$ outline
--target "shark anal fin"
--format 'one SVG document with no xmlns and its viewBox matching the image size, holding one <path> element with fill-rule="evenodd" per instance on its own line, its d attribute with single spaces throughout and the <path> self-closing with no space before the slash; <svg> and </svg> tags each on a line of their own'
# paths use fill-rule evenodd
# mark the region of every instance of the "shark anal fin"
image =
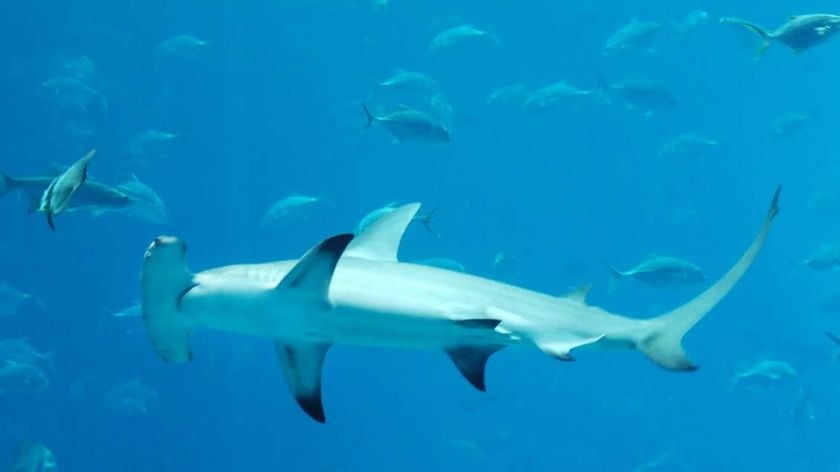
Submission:
<svg viewBox="0 0 840 472">
<path fill-rule="evenodd" d="M 278 289 L 291 289 L 303 293 L 307 293 L 318 299 L 327 300 L 329 287 L 332 276 L 340 258 L 353 238 L 353 234 L 342 234 L 324 240 L 306 253 L 280 282 L 277 286 Z"/>
<path fill-rule="evenodd" d="M 330 344 L 326 343 L 288 343 L 278 340 L 274 344 L 289 389 L 296 401 L 306 414 L 319 423 L 326 423 L 321 393 L 321 376 L 324 360 Z"/>
<path fill-rule="evenodd" d="M 486 392 L 485 377 L 485 372 L 486 364 L 490 356 L 505 347 L 501 345 L 491 345 L 487 346 L 461 346 L 449 348 L 445 350 L 447 354 L 452 360 L 456 367 L 468 382 L 479 391 Z"/>
</svg>

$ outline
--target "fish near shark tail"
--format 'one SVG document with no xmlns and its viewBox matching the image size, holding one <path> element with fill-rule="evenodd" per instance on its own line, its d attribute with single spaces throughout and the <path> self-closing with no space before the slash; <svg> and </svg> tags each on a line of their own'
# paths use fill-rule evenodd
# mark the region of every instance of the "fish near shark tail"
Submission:
<svg viewBox="0 0 840 472">
<path fill-rule="evenodd" d="M 714 284 L 692 300 L 668 313 L 643 322 L 649 326 L 645 333 L 636 343 L 635 347 L 655 363 L 665 369 L 679 371 L 691 371 L 697 368 L 689 359 L 682 344 L 682 340 L 686 333 L 719 303 L 731 290 L 746 272 L 753 262 L 763 246 L 772 224 L 773 220 L 778 213 L 778 202 L 781 185 L 774 194 L 769 211 L 758 234 L 750 246 L 736 263 Z"/>
<path fill-rule="evenodd" d="M 753 23 L 734 18 L 725 17 L 720 19 L 720 23 L 725 24 L 734 24 L 739 25 L 758 36 L 762 42 L 757 51 L 755 56 L 759 57 L 764 54 L 764 53 L 770 45 L 773 39 L 773 35 L 768 32 L 763 28 Z"/>
<path fill-rule="evenodd" d="M 607 264 L 607 267 L 611 274 L 609 285 L 606 293 L 613 293 L 617 284 L 618 284 L 620 280 L 624 279 L 628 275 L 611 265 Z"/>
</svg>

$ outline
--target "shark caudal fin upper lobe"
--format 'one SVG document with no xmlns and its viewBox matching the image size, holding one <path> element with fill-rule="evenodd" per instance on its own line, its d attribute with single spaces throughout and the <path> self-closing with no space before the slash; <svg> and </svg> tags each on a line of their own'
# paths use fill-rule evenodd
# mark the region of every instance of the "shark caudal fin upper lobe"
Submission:
<svg viewBox="0 0 840 472">
<path fill-rule="evenodd" d="M 769 232 L 773 220 L 778 213 L 778 200 L 781 187 L 774 194 L 771 205 L 760 231 L 751 245 L 736 263 L 715 283 L 694 299 L 670 312 L 658 317 L 646 321 L 650 326 L 644 337 L 637 342 L 636 348 L 658 365 L 666 369 L 686 371 L 696 369 L 687 356 L 682 345 L 682 340 L 685 334 L 727 295 L 744 274 L 753 262 L 763 245 Z"/>
<path fill-rule="evenodd" d="M 763 28 L 753 23 L 735 18 L 724 17 L 720 19 L 720 23 L 727 24 L 732 24 L 739 25 L 758 36 L 762 41 L 756 53 L 756 56 L 761 56 L 770 45 L 774 38 L 772 34 L 768 32 Z"/>
</svg>

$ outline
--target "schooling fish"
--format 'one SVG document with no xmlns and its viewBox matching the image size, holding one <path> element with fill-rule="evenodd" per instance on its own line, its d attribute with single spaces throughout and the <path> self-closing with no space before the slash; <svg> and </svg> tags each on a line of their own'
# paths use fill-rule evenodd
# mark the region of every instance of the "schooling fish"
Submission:
<svg viewBox="0 0 840 472">
<path fill-rule="evenodd" d="M 429 49 L 433 51 L 448 47 L 471 40 L 480 39 L 485 39 L 495 43 L 500 43 L 499 37 L 488 31 L 480 29 L 470 24 L 464 24 L 453 27 L 440 32 L 433 38 L 430 44 Z"/>
<path fill-rule="evenodd" d="M 326 354 L 332 344 L 441 350 L 447 354 L 464 377 L 479 391 L 485 391 L 485 366 L 490 356 L 506 347 L 535 347 L 555 359 L 572 360 L 574 351 L 586 347 L 636 349 L 665 369 L 680 371 L 696 370 L 682 347 L 683 336 L 729 293 L 753 262 L 764 243 L 778 209 L 778 190 L 758 234 L 741 258 L 718 281 L 688 303 L 656 318 L 641 319 L 615 314 L 589 304 L 577 293 L 569 297 L 557 297 L 459 272 L 397 261 L 397 254 L 403 234 L 421 205 L 408 204 L 384 216 L 359 235 L 343 234 L 323 240 L 297 260 L 227 266 L 192 274 L 187 268 L 185 243 L 176 237 L 161 236 L 154 240 L 145 253 L 141 278 L 142 314 L 152 348 L 166 361 L 183 363 L 192 360 L 191 334 L 195 329 L 206 328 L 272 338 L 290 391 L 301 408 L 315 421 L 326 422 L 321 393 L 321 374 Z"/>
<path fill-rule="evenodd" d="M 798 263 L 800 265 L 804 265 L 818 271 L 822 271 L 835 268 L 840 266 L 840 243 L 823 246 L 814 255 Z"/>
<path fill-rule="evenodd" d="M 554 107 L 566 99 L 573 97 L 585 97 L 594 95 L 593 90 L 587 90 L 578 88 L 565 81 L 559 81 L 552 84 L 540 88 L 529 94 L 528 98 L 523 105 L 524 109 L 530 111 L 545 111 Z"/>
<path fill-rule="evenodd" d="M 363 107 L 367 120 L 366 128 L 370 127 L 374 122 L 379 122 L 391 133 L 398 142 L 415 141 L 423 141 L 438 144 L 442 144 L 451 142 L 450 131 L 441 121 L 428 113 L 402 106 L 395 112 L 385 115 L 377 116 L 372 114 L 364 103 Z"/>
<path fill-rule="evenodd" d="M 659 154 L 663 156 L 697 156 L 719 145 L 718 141 L 706 137 L 695 133 L 685 133 L 676 136 L 664 143 L 660 149 Z"/>
<path fill-rule="evenodd" d="M 641 21 L 635 17 L 628 24 L 620 28 L 610 35 L 607 40 L 604 47 L 604 54 L 610 55 L 636 48 L 648 48 L 653 39 L 663 26 L 661 22 L 651 22 Z"/>
<path fill-rule="evenodd" d="M 52 181 L 44 192 L 38 211 L 42 211 L 46 214 L 48 225 L 54 232 L 55 228 L 53 218 L 62 213 L 69 208 L 71 199 L 76 191 L 83 185 L 87 178 L 87 169 L 90 162 L 95 155 L 96 151 L 91 150 Z"/>
<path fill-rule="evenodd" d="M 806 14 L 793 16 L 784 24 L 774 31 L 768 31 L 758 25 L 739 19 L 726 17 L 719 19 L 721 23 L 737 24 L 744 27 L 761 38 L 762 43 L 757 52 L 760 57 L 774 40 L 787 46 L 796 52 L 800 52 L 826 41 L 840 31 L 840 15 L 826 14 Z"/>
<path fill-rule="evenodd" d="M 601 81 L 596 89 L 596 93 L 606 98 L 613 96 L 619 98 L 630 108 L 637 108 L 645 111 L 645 115 L 650 115 L 656 110 L 675 108 L 679 105 L 677 101 L 670 90 L 662 84 L 640 76 L 635 76 L 616 83 L 610 84 Z"/>
<path fill-rule="evenodd" d="M 640 281 L 652 287 L 660 287 L 669 285 L 697 283 L 706 280 L 700 268 L 692 262 L 674 257 L 651 255 L 647 259 L 631 269 L 626 271 L 621 271 L 611 266 L 608 266 L 613 276 L 613 282 L 627 278 L 632 278 Z"/>
</svg>

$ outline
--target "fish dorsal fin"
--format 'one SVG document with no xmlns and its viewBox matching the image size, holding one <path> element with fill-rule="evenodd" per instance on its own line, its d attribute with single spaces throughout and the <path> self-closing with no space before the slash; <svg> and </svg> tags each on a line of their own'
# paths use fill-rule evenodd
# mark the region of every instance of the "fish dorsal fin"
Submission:
<svg viewBox="0 0 840 472">
<path fill-rule="evenodd" d="M 324 360 L 330 344 L 326 343 L 288 343 L 281 340 L 275 340 L 275 347 L 289 390 L 303 411 L 316 421 L 323 424 L 326 420 L 321 395 L 321 376 Z"/>
<path fill-rule="evenodd" d="M 336 266 L 343 253 L 353 239 L 353 234 L 342 234 L 326 239 L 308 251 L 283 278 L 277 285 L 276 290 L 292 290 L 297 293 L 309 295 L 312 299 L 327 301 L 330 283 Z"/>
<path fill-rule="evenodd" d="M 586 299 L 590 291 L 592 286 L 588 284 L 589 285 L 583 285 L 572 290 L 565 294 L 560 298 L 565 298 L 573 300 L 581 303 L 586 305 Z"/>
<path fill-rule="evenodd" d="M 489 345 L 485 346 L 459 346 L 448 348 L 445 351 L 451 359 L 459 371 L 468 382 L 479 391 L 486 392 L 485 375 L 486 365 L 490 356 L 505 347 L 501 345 Z"/>
<path fill-rule="evenodd" d="M 351 257 L 382 261 L 396 262 L 399 246 L 404 233 L 420 207 L 420 203 L 411 203 L 400 207 L 384 215 L 364 229 L 350 244 L 344 253 Z"/>
</svg>

